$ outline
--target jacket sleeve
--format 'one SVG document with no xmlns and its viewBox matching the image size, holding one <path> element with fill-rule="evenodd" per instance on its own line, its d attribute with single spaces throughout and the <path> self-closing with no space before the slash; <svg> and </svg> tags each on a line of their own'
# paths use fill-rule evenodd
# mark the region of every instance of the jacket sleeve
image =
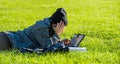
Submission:
<svg viewBox="0 0 120 64">
<path fill-rule="evenodd" d="M 49 35 L 49 28 L 43 28 L 39 29 L 39 33 L 38 31 L 39 35 L 37 38 L 37 42 L 38 41 L 42 48 L 47 48 L 52 45 L 59 42 L 60 41 L 60 37 L 55 33 L 51 38 Z M 39 38 L 39 36 L 40 36 L 40 37 Z"/>
<path fill-rule="evenodd" d="M 44 51 L 43 53 L 52 52 L 68 52 L 69 50 L 70 49 L 63 44 L 64 43 L 59 42 L 57 43 L 53 45 L 52 45 L 45 50 Z"/>
<path fill-rule="evenodd" d="M 60 38 L 57 34 L 53 34 L 53 36 L 51 38 L 52 45 L 56 44 L 56 43 L 60 42 Z"/>
<path fill-rule="evenodd" d="M 34 49 L 26 48 L 21 48 L 21 52 L 23 53 L 28 52 L 32 52 L 30 53 L 34 52 L 40 54 L 44 54 L 48 52 L 68 52 L 69 50 L 70 49 L 63 44 L 64 43 L 59 42 L 55 44 L 50 46 L 47 48 L 42 49 L 38 48 Z"/>
<path fill-rule="evenodd" d="M 43 28 L 39 28 L 38 32 L 35 33 L 38 33 L 34 35 L 36 35 L 36 39 L 39 44 L 40 44 L 40 48 L 47 48 L 52 44 L 49 36 L 49 28 L 45 27 Z"/>
</svg>

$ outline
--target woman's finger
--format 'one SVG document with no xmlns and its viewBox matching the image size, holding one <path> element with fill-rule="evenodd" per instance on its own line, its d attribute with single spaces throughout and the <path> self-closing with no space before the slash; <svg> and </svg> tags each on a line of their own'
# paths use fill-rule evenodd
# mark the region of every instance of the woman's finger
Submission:
<svg viewBox="0 0 120 64">
<path fill-rule="evenodd" d="M 60 24 L 60 28 L 62 25 L 63 21 L 61 19 Z"/>
<path fill-rule="evenodd" d="M 61 27 L 60 26 L 60 23 L 57 23 L 57 28 Z"/>
<path fill-rule="evenodd" d="M 60 27 L 62 25 L 63 21 L 61 19 L 60 23 Z"/>
<path fill-rule="evenodd" d="M 65 27 L 64 26 L 64 22 L 62 22 L 61 28 Z"/>
</svg>

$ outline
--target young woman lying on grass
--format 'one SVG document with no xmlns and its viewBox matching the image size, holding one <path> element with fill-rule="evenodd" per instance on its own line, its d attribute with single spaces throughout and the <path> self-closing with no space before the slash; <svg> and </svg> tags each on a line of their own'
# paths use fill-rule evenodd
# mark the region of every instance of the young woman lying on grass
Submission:
<svg viewBox="0 0 120 64">
<path fill-rule="evenodd" d="M 36 24 L 33 25 L 27 28 L 22 31 L 16 31 L 18 32 L 10 31 L 4 32 L 0 32 L 0 50 L 13 49 L 11 48 L 19 49 L 21 50 L 22 48 L 22 52 L 25 48 L 29 49 L 27 48 L 32 49 L 38 49 L 36 48 L 43 49 L 48 49 L 49 47 L 54 45 L 59 42 L 60 43 L 64 42 L 65 45 L 69 44 L 70 42 L 67 38 L 67 41 L 69 42 L 65 43 L 65 40 L 61 41 L 59 36 L 64 30 L 68 23 L 66 15 L 67 15 L 65 10 L 62 8 L 58 8 L 54 14 L 50 17 L 46 18 L 43 20 L 37 21 Z"/>
</svg>

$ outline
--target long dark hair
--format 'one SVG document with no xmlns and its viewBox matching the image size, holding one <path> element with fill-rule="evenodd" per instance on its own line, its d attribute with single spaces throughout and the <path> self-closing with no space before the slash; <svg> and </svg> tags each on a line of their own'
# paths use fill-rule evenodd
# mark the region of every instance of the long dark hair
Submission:
<svg viewBox="0 0 120 64">
<path fill-rule="evenodd" d="M 58 8 L 55 13 L 54 12 L 50 18 L 51 22 L 50 23 L 49 33 L 51 38 L 55 32 L 52 27 L 52 24 L 55 24 L 60 23 L 61 19 L 63 21 L 65 26 L 67 26 L 68 22 L 67 19 L 66 15 L 67 17 L 67 15 L 66 11 L 62 8 Z"/>
<path fill-rule="evenodd" d="M 54 33 L 55 35 L 55 30 L 54 32 L 52 25 L 52 20 L 50 23 L 49 32 L 49 36 L 52 37 L 53 35 Z M 51 18 L 50 19 L 51 21 Z"/>
</svg>

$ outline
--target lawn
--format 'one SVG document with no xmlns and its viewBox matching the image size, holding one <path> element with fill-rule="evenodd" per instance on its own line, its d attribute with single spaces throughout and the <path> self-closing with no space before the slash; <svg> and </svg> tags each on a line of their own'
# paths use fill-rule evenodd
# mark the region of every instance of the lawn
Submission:
<svg viewBox="0 0 120 64">
<path fill-rule="evenodd" d="M 55 10 L 60 7 L 63 7 L 67 12 L 67 16 L 69 23 L 65 30 L 63 34 L 60 35 L 61 38 L 68 38 L 70 39 L 74 34 L 81 33 L 86 35 L 85 39 L 84 39 L 80 45 L 80 47 L 85 47 L 87 48 L 87 52 L 78 52 L 58 53 L 49 53 L 45 55 L 38 55 L 34 53 L 29 53 L 23 54 L 19 52 L 19 50 L 0 51 L 0 64 L 120 64 L 120 0 L 0 0 L 0 31 L 13 31 L 22 30 L 34 24 L 36 21 L 41 20 L 47 17 L 50 17 Z"/>
</svg>

